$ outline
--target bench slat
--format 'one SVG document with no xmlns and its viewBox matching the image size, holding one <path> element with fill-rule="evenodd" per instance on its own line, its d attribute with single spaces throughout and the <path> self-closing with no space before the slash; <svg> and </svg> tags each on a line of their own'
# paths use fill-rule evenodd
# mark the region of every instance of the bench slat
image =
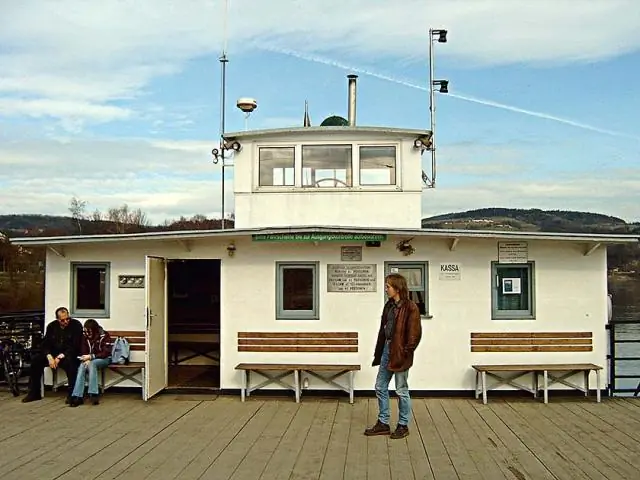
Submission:
<svg viewBox="0 0 640 480">
<path fill-rule="evenodd" d="M 358 352 L 358 347 L 344 346 L 329 346 L 325 347 L 321 346 L 238 346 L 238 351 L 241 352 L 335 352 L 333 353 L 342 352 Z"/>
<path fill-rule="evenodd" d="M 258 346 L 263 345 L 267 346 L 290 345 L 358 345 L 358 339 L 266 339 L 238 339 L 238 345 L 254 345 Z"/>
<path fill-rule="evenodd" d="M 592 341 L 590 338 L 583 338 L 565 339 L 551 338 L 531 339 L 523 338 L 521 339 L 472 339 L 471 344 L 474 345 L 591 345 Z"/>
<path fill-rule="evenodd" d="M 300 339 L 304 338 L 313 339 L 331 338 L 342 339 L 358 339 L 358 332 L 238 332 L 238 338 L 283 338 Z"/>
<path fill-rule="evenodd" d="M 274 364 L 252 363 L 241 363 L 236 366 L 235 369 L 240 370 L 316 370 L 320 371 L 324 370 L 329 371 L 356 370 L 361 370 L 361 365 L 343 364 Z"/>
<path fill-rule="evenodd" d="M 585 363 L 583 364 L 515 364 L 511 365 L 507 364 L 481 365 L 472 365 L 472 368 L 478 371 L 541 371 L 545 370 L 550 371 L 590 370 L 602 370 L 604 367 L 590 363 Z"/>
<path fill-rule="evenodd" d="M 592 332 L 471 332 L 471 338 L 590 338 L 594 336 Z"/>
<path fill-rule="evenodd" d="M 593 350 L 593 346 L 574 346 L 552 345 L 554 346 L 546 345 L 533 345 L 529 346 L 471 346 L 471 352 L 589 352 Z"/>
</svg>

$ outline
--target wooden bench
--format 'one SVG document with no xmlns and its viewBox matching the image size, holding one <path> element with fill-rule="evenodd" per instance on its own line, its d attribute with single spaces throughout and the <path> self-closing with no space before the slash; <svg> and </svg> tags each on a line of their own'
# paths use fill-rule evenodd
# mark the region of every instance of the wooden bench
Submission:
<svg viewBox="0 0 640 480">
<path fill-rule="evenodd" d="M 361 369 L 361 365 L 329 363 L 320 364 L 302 363 L 280 363 L 240 363 L 234 368 L 243 372 L 242 378 L 241 397 L 242 401 L 254 391 L 271 384 L 278 384 L 286 389 L 294 391 L 296 403 L 300 403 L 301 393 L 301 374 L 305 373 L 349 394 L 349 402 L 354 403 L 354 374 Z M 317 353 L 358 353 L 358 332 L 238 332 L 238 352 L 281 353 L 298 353 L 302 352 Z M 268 379 L 255 386 L 251 386 L 251 372 L 257 373 Z M 348 385 L 347 388 L 335 381 L 348 373 Z M 291 374 L 294 378 L 294 385 L 288 385 L 282 379 Z M 324 376 L 317 372 L 330 372 L 328 376 Z M 275 375 L 276 370 L 282 372 Z"/>
<path fill-rule="evenodd" d="M 111 387 L 119 384 L 127 380 L 131 380 L 142 388 L 144 397 L 144 386 L 145 362 L 130 362 L 127 364 L 110 364 L 100 372 L 100 390 L 102 392 Z M 146 346 L 145 331 L 115 331 L 108 330 L 113 342 L 119 337 L 123 337 L 128 340 L 130 347 L 130 352 L 139 351 L 145 351 Z M 52 390 L 55 392 L 59 386 L 63 386 L 69 382 L 66 381 L 59 382 L 57 376 L 57 370 L 52 370 Z M 109 370 L 119 375 L 107 383 L 106 380 L 106 371 Z M 44 394 L 44 380 L 42 383 L 42 394 Z M 73 389 L 73 386 L 68 387 Z M 137 378 L 139 374 L 140 378 Z"/>
<path fill-rule="evenodd" d="M 508 365 L 504 364 L 494 365 L 471 365 L 476 371 L 475 399 L 482 393 L 483 403 L 487 404 L 487 390 L 495 389 L 502 385 L 507 384 L 516 388 L 530 392 L 536 399 L 539 389 L 539 375 L 543 374 L 543 384 L 544 404 L 548 403 L 548 387 L 554 383 L 560 383 L 583 392 L 587 397 L 589 392 L 589 376 L 591 371 L 595 371 L 597 380 L 596 391 L 597 403 L 601 402 L 601 389 L 600 372 L 603 367 L 585 362 L 584 364 L 518 364 Z M 520 384 L 514 380 L 526 374 L 532 374 L 532 387 Z M 566 379 L 579 373 L 583 373 L 584 387 L 570 382 Z M 487 388 L 487 374 L 498 380 L 491 388 Z M 560 376 L 556 376 L 549 372 L 564 373 Z M 508 374 L 503 378 L 499 373 Z"/>
<path fill-rule="evenodd" d="M 601 401 L 600 382 L 600 371 L 603 367 L 589 363 L 565 364 L 509 364 L 471 365 L 476 371 L 475 395 L 477 399 L 481 392 L 483 399 L 483 403 L 487 404 L 487 390 L 495 389 L 505 384 L 530 392 L 536 398 L 539 390 L 539 374 L 543 376 L 544 403 L 548 403 L 548 387 L 554 383 L 559 383 L 584 392 L 586 397 L 589 391 L 589 376 L 591 371 L 595 371 L 597 379 L 597 402 Z M 505 353 L 512 352 L 589 352 L 593 351 L 592 332 L 479 332 L 470 334 L 471 352 Z M 580 386 L 566 380 L 577 373 L 583 373 L 584 381 L 584 386 Z M 529 387 L 515 381 L 526 374 L 532 374 L 532 386 Z M 488 388 L 486 378 L 487 374 L 496 379 L 497 383 Z M 560 376 L 556 376 L 549 372 L 565 372 Z"/>
</svg>

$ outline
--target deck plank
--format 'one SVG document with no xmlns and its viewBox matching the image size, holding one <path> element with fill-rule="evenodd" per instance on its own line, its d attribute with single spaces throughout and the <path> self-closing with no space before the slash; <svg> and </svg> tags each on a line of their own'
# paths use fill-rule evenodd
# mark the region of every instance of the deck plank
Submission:
<svg viewBox="0 0 640 480">
<path fill-rule="evenodd" d="M 320 475 L 329 441 L 338 403 L 334 401 L 321 401 L 316 412 L 316 414 L 293 469 L 290 478 L 292 480 L 297 480 L 318 479 Z"/>
<path fill-rule="evenodd" d="M 604 473 L 610 468 L 599 458 L 580 444 L 569 434 L 561 423 L 550 419 L 540 412 L 548 405 L 533 401 L 510 404 L 514 411 L 531 426 L 531 431 L 540 437 L 544 437 L 555 448 L 558 455 L 565 458 L 572 463 L 579 466 L 584 473 L 583 478 L 599 479 L 608 476 Z"/>
<path fill-rule="evenodd" d="M 367 478 L 367 437 L 364 436 L 364 431 L 368 425 L 368 411 L 369 399 L 360 399 L 353 404 L 350 420 L 350 424 L 349 439 L 344 470 L 344 480 L 362 480 Z"/>
<path fill-rule="evenodd" d="M 345 472 L 350 433 L 352 426 L 352 412 L 355 407 L 343 401 L 338 403 L 333 422 L 320 474 L 320 480 L 337 480 L 349 478 L 344 476 Z"/>
<path fill-rule="evenodd" d="M 315 416 L 319 406 L 318 402 L 309 401 L 307 402 L 302 402 L 295 416 L 266 466 L 262 475 L 261 480 L 268 480 L 285 478 L 288 479 L 292 472 L 301 449 L 310 431 L 311 425 Z"/>
<path fill-rule="evenodd" d="M 244 480 L 259 479 L 264 469 L 272 456 L 278 445 L 280 440 L 285 433 L 299 408 L 299 404 L 289 401 L 280 401 L 279 399 L 276 403 L 276 412 L 272 419 L 258 438 L 231 477 L 231 480 Z"/>
<path fill-rule="evenodd" d="M 558 396 L 550 405 L 528 398 L 495 397 L 489 405 L 470 398 L 414 398 L 409 438 L 364 437 L 364 429 L 377 420 L 376 398 L 357 398 L 353 406 L 344 400 L 307 397 L 299 404 L 287 399 L 252 398 L 242 403 L 237 396 L 163 395 L 144 403 L 138 394 L 107 393 L 99 406 L 84 405 L 75 409 L 64 405 L 64 394 L 51 394 L 39 403 L 27 404 L 0 391 L 2 414 L 0 451 L 12 453 L 0 456 L 3 480 L 36 478 L 44 480 L 154 478 L 237 480 L 304 479 L 479 479 L 549 480 L 607 478 L 617 480 L 636 477 L 640 467 L 640 407 L 636 399 L 604 398 L 601 404 L 579 397 L 565 398 Z M 392 429 L 397 423 L 397 401 L 392 400 Z M 60 443 L 66 448 L 61 455 Z"/>
</svg>

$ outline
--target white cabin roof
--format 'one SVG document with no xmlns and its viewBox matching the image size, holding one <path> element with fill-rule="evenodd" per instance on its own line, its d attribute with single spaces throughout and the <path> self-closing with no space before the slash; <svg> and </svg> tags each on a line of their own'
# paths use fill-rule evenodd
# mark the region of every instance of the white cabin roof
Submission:
<svg viewBox="0 0 640 480">
<path fill-rule="evenodd" d="M 253 139 L 278 137 L 287 136 L 312 136 L 328 134 L 334 135 L 339 134 L 347 135 L 355 139 L 364 136 L 393 136 L 408 137 L 431 136 L 431 130 L 396 128 L 380 126 L 315 126 L 313 127 L 293 127 L 272 129 L 252 130 L 225 133 L 225 138 L 230 139 L 245 139 L 249 140 Z"/>
<path fill-rule="evenodd" d="M 580 242 L 613 244 L 620 243 L 638 243 L 640 238 L 636 235 L 622 234 L 598 234 L 508 231 L 452 229 L 389 229 L 350 227 L 312 226 L 300 226 L 302 227 L 272 228 L 256 228 L 213 230 L 168 231 L 122 234 L 77 235 L 44 237 L 22 237 L 11 239 L 12 244 L 24 246 L 41 246 L 56 245 L 159 240 L 188 240 L 219 237 L 239 237 L 259 234 L 263 235 L 325 233 L 340 234 L 381 234 L 393 236 L 425 237 L 451 239 L 460 238 L 474 238 L 508 240 L 538 240 Z"/>
</svg>

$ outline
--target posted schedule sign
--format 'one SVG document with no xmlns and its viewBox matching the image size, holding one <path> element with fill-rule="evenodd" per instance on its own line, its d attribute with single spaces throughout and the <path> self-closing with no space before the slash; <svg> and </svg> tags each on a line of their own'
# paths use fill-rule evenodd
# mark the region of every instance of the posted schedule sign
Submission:
<svg viewBox="0 0 640 480">
<path fill-rule="evenodd" d="M 377 292 L 377 273 L 376 264 L 329 264 L 327 267 L 327 292 Z"/>
</svg>

